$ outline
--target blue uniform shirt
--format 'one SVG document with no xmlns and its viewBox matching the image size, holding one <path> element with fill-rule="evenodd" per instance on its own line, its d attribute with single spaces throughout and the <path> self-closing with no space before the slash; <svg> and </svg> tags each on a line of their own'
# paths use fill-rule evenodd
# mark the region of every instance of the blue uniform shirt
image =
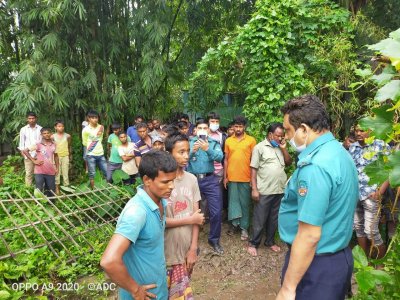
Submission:
<svg viewBox="0 0 400 300">
<path fill-rule="evenodd" d="M 343 146 L 335 138 L 330 132 L 317 138 L 300 154 L 296 169 L 289 181 L 280 207 L 278 219 L 280 238 L 287 243 L 292 244 L 297 233 L 299 221 L 316 226 L 322 226 L 321 237 L 316 250 L 316 254 L 329 253 L 334 253 L 347 247 L 352 235 L 354 211 L 358 200 L 358 184 L 357 171 L 353 161 Z"/>
<path fill-rule="evenodd" d="M 123 260 L 131 277 L 140 285 L 151 284 L 155 283 L 157 287 L 148 291 L 158 296 L 157 299 L 168 299 L 168 292 L 166 278 L 166 266 L 164 252 L 164 234 L 166 217 L 165 216 L 166 207 L 167 203 L 165 199 L 162 199 L 162 204 L 164 208 L 164 215 L 161 219 L 159 208 L 143 189 L 142 187 L 138 187 L 136 195 L 128 201 L 121 214 L 118 220 L 115 233 L 123 236 L 132 242 L 128 249 L 123 256 Z M 119 293 L 120 299 L 133 299 L 128 291 L 120 288 Z"/>
<path fill-rule="evenodd" d="M 223 157 L 223 153 L 220 145 L 217 141 L 213 139 L 208 137 L 209 149 L 205 151 L 199 148 L 194 154 L 193 149 L 193 145 L 198 139 L 197 135 L 190 140 L 190 148 L 189 163 L 187 171 L 193 174 L 201 174 L 210 173 L 214 172 L 214 161 L 221 162 Z"/>
</svg>

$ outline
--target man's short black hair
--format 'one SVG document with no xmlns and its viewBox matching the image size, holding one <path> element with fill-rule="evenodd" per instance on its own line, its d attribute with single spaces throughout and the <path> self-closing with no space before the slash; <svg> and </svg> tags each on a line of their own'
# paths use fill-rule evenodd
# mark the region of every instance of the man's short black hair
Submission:
<svg viewBox="0 0 400 300">
<path fill-rule="evenodd" d="M 243 116 L 239 115 L 239 116 L 234 117 L 233 122 L 232 121 L 233 125 L 241 125 L 246 126 L 247 122 L 246 118 Z"/>
<path fill-rule="evenodd" d="M 142 115 L 136 115 L 134 118 L 134 120 L 136 120 L 140 118 L 140 120 L 141 118 L 143 122 L 144 118 Z"/>
<path fill-rule="evenodd" d="M 95 110 L 89 110 L 87 114 L 87 117 L 99 117 L 99 113 Z"/>
<path fill-rule="evenodd" d="M 179 130 L 177 126 L 170 124 L 172 125 L 168 125 L 162 128 L 162 131 L 166 133 L 167 136 L 177 134 L 179 133 Z"/>
<path fill-rule="evenodd" d="M 307 94 L 302 96 L 294 98 L 285 103 L 285 105 L 281 108 L 281 112 L 285 115 L 288 114 L 290 124 L 297 130 L 302 123 L 308 125 L 313 131 L 319 132 L 325 129 L 330 129 L 330 118 L 327 112 L 325 107 L 318 97 L 310 94 Z"/>
<path fill-rule="evenodd" d="M 267 133 L 273 133 L 277 130 L 276 129 L 280 128 L 280 129 L 284 130 L 283 124 L 279 122 L 276 122 L 272 123 L 268 126 Z"/>
<path fill-rule="evenodd" d="M 124 134 L 126 135 L 126 132 L 123 130 L 121 130 L 118 134 L 118 136 L 120 136 Z"/>
<path fill-rule="evenodd" d="M 181 121 L 177 123 L 177 127 L 180 129 L 182 129 L 186 127 L 187 128 L 189 127 L 188 123 L 185 121 Z"/>
<path fill-rule="evenodd" d="M 188 142 L 189 141 L 188 137 L 182 134 L 175 134 L 168 136 L 165 140 L 165 150 L 171 153 L 174 147 L 177 142 L 186 141 Z"/>
<path fill-rule="evenodd" d="M 59 124 L 65 125 L 63 120 L 57 119 L 56 121 L 55 119 L 54 126 L 57 126 Z"/>
<path fill-rule="evenodd" d="M 177 163 L 170 153 L 163 151 L 155 150 L 151 150 L 142 156 L 141 161 L 139 167 L 139 173 L 142 179 L 145 175 L 153 180 L 158 176 L 159 171 L 167 173 L 175 172 L 177 169 Z"/>
<path fill-rule="evenodd" d="M 41 128 L 40 133 L 42 133 L 46 131 L 51 132 L 52 132 L 52 129 L 50 127 L 46 126 L 45 126 Z"/>
<path fill-rule="evenodd" d="M 120 129 L 122 128 L 121 124 L 117 123 L 113 123 L 111 126 L 112 131 L 113 130 Z"/>
<path fill-rule="evenodd" d="M 207 126 L 209 125 L 206 119 L 202 118 L 198 118 L 200 119 L 197 119 L 195 126 L 196 127 L 201 124 L 206 124 Z"/>
<path fill-rule="evenodd" d="M 29 111 L 31 112 L 27 112 L 26 117 L 27 118 L 31 116 L 35 117 L 36 119 L 37 117 L 37 116 L 35 112 Z"/>
<path fill-rule="evenodd" d="M 234 126 L 234 122 L 230 122 L 227 127 L 228 129 L 233 127 Z"/>
<path fill-rule="evenodd" d="M 190 120 L 189 119 L 189 118 L 188 114 L 183 113 L 180 115 L 180 119 Z"/>
<path fill-rule="evenodd" d="M 136 128 L 137 130 L 141 128 L 146 128 L 147 130 L 147 124 L 142 122 L 143 123 L 140 123 L 136 124 Z"/>
<path fill-rule="evenodd" d="M 211 121 L 209 120 L 211 119 L 215 119 L 220 120 L 220 115 L 218 113 L 214 112 L 210 112 L 207 116 L 207 122 Z"/>
</svg>

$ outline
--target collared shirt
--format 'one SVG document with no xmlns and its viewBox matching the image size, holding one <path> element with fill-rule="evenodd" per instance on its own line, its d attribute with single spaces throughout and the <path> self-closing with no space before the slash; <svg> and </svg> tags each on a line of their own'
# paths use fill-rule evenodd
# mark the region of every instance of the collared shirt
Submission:
<svg viewBox="0 0 400 300">
<path fill-rule="evenodd" d="M 227 172 L 227 176 L 229 181 L 236 182 L 250 182 L 251 177 L 250 164 L 252 152 L 256 144 L 256 140 L 251 136 L 244 133 L 244 138 L 239 139 L 234 135 L 228 138 L 225 143 L 225 153 L 228 157 L 228 161 Z"/>
<path fill-rule="evenodd" d="M 36 145 L 31 146 L 29 150 L 34 150 L 37 154 L 36 159 L 40 161 L 43 161 L 43 164 L 34 166 L 34 174 L 55 175 L 56 171 L 54 159 L 54 154 L 56 151 L 56 144 L 52 142 L 48 143 L 45 143 L 43 139 L 41 142 L 36 144 Z"/>
<path fill-rule="evenodd" d="M 197 135 L 190 140 L 190 151 L 188 169 L 187 171 L 193 174 L 203 174 L 210 173 L 214 172 L 214 161 L 222 162 L 223 154 L 221 148 L 218 142 L 211 138 L 208 138 L 209 147 L 207 151 L 205 151 L 200 148 L 195 152 L 193 152 L 193 145 L 198 139 Z"/>
<path fill-rule="evenodd" d="M 159 207 L 144 190 L 141 185 L 137 190 L 137 194 L 131 199 L 127 203 L 119 217 L 115 233 L 123 236 L 132 242 L 123 256 L 123 260 L 130 276 L 140 285 L 156 283 L 157 287 L 149 290 L 148 291 L 156 295 L 158 299 L 164 300 L 168 298 L 168 292 L 166 278 L 166 266 L 164 254 L 164 234 L 166 218 L 165 214 L 167 202 L 165 199 L 161 199 L 164 213 L 161 218 Z M 127 290 L 120 288 L 119 293 L 120 299 L 133 299 Z"/>
<path fill-rule="evenodd" d="M 136 157 L 137 156 L 141 156 L 146 153 L 150 151 L 152 148 L 152 146 L 147 144 L 144 140 L 140 139 L 139 140 L 139 141 L 135 143 L 135 145 L 138 150 L 138 152 L 135 152 Z M 151 141 L 151 138 L 150 139 Z"/>
<path fill-rule="evenodd" d="M 132 142 L 137 143 L 140 139 L 140 138 L 137 132 L 136 125 L 128 127 L 126 134 L 127 132 L 127 134 L 130 138 Z"/>
<path fill-rule="evenodd" d="M 36 144 L 41 142 L 42 137 L 41 136 L 41 131 L 42 127 L 37 124 L 32 128 L 29 124 L 21 128 L 20 132 L 18 149 L 21 151 L 28 149 Z M 31 151 L 29 152 L 32 157 L 33 157 L 37 156 L 35 151 Z M 25 159 L 28 159 L 25 157 L 24 155 Z"/>
<path fill-rule="evenodd" d="M 283 194 L 287 178 L 285 171 L 285 166 L 284 157 L 282 151 L 279 147 L 273 147 L 267 139 L 255 145 L 252 153 L 250 167 L 257 169 L 257 188 L 260 194 L 264 195 L 279 194 Z"/>
<path fill-rule="evenodd" d="M 374 140 L 372 144 L 366 144 L 365 146 L 361 146 L 358 142 L 352 143 L 349 149 L 349 152 L 356 166 L 358 174 L 360 195 L 359 196 L 361 201 L 368 199 L 370 194 L 376 192 L 377 186 L 376 184 L 372 185 L 368 185 L 369 178 L 364 171 L 365 167 L 374 161 L 378 159 L 379 154 L 389 155 L 391 148 L 384 141 L 380 140 Z"/>
<path fill-rule="evenodd" d="M 316 250 L 316 254 L 329 253 L 334 253 L 347 247 L 351 238 L 353 229 L 353 218 L 356 205 L 358 201 L 358 184 L 357 171 L 351 157 L 340 143 L 334 137 L 332 133 L 328 132 L 317 138 L 300 154 L 296 169 L 289 181 L 280 207 L 278 220 L 280 237 L 284 242 L 292 244 L 297 234 L 299 221 L 321 227 L 321 237 Z"/>
</svg>

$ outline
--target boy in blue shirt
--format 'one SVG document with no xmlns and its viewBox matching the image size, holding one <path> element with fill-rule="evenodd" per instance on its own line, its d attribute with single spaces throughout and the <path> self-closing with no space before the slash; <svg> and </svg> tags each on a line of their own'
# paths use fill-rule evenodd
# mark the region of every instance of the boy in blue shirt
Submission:
<svg viewBox="0 0 400 300">
<path fill-rule="evenodd" d="M 166 266 L 164 252 L 164 241 L 166 198 L 169 198 L 174 187 L 174 180 L 176 176 L 177 164 L 173 157 L 168 152 L 152 150 L 142 156 L 139 172 L 144 185 L 138 187 L 137 194 L 127 203 L 118 220 L 116 230 L 109 243 L 102 257 L 100 264 L 112 281 L 120 286 L 119 299 L 144 299 L 151 298 L 168 299 L 168 292 L 166 278 Z"/>
</svg>

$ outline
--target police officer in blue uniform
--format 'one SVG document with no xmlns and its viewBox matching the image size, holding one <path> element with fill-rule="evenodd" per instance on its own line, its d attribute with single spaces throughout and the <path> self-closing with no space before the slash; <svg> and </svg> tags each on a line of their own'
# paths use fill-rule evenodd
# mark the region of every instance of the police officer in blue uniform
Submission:
<svg viewBox="0 0 400 300">
<path fill-rule="evenodd" d="M 353 161 L 348 153 L 334 137 L 330 131 L 330 119 L 324 106 L 316 96 L 310 95 L 305 95 L 288 101 L 282 108 L 286 138 L 295 149 L 300 152 L 297 168 L 289 180 L 281 204 L 278 221 L 280 237 L 289 246 L 282 272 L 282 286 L 276 299 L 333 300 L 344 299 L 349 287 L 353 266 L 353 259 L 349 244 L 352 234 L 353 217 L 358 197 L 358 185 L 357 172 Z"/>
</svg>

